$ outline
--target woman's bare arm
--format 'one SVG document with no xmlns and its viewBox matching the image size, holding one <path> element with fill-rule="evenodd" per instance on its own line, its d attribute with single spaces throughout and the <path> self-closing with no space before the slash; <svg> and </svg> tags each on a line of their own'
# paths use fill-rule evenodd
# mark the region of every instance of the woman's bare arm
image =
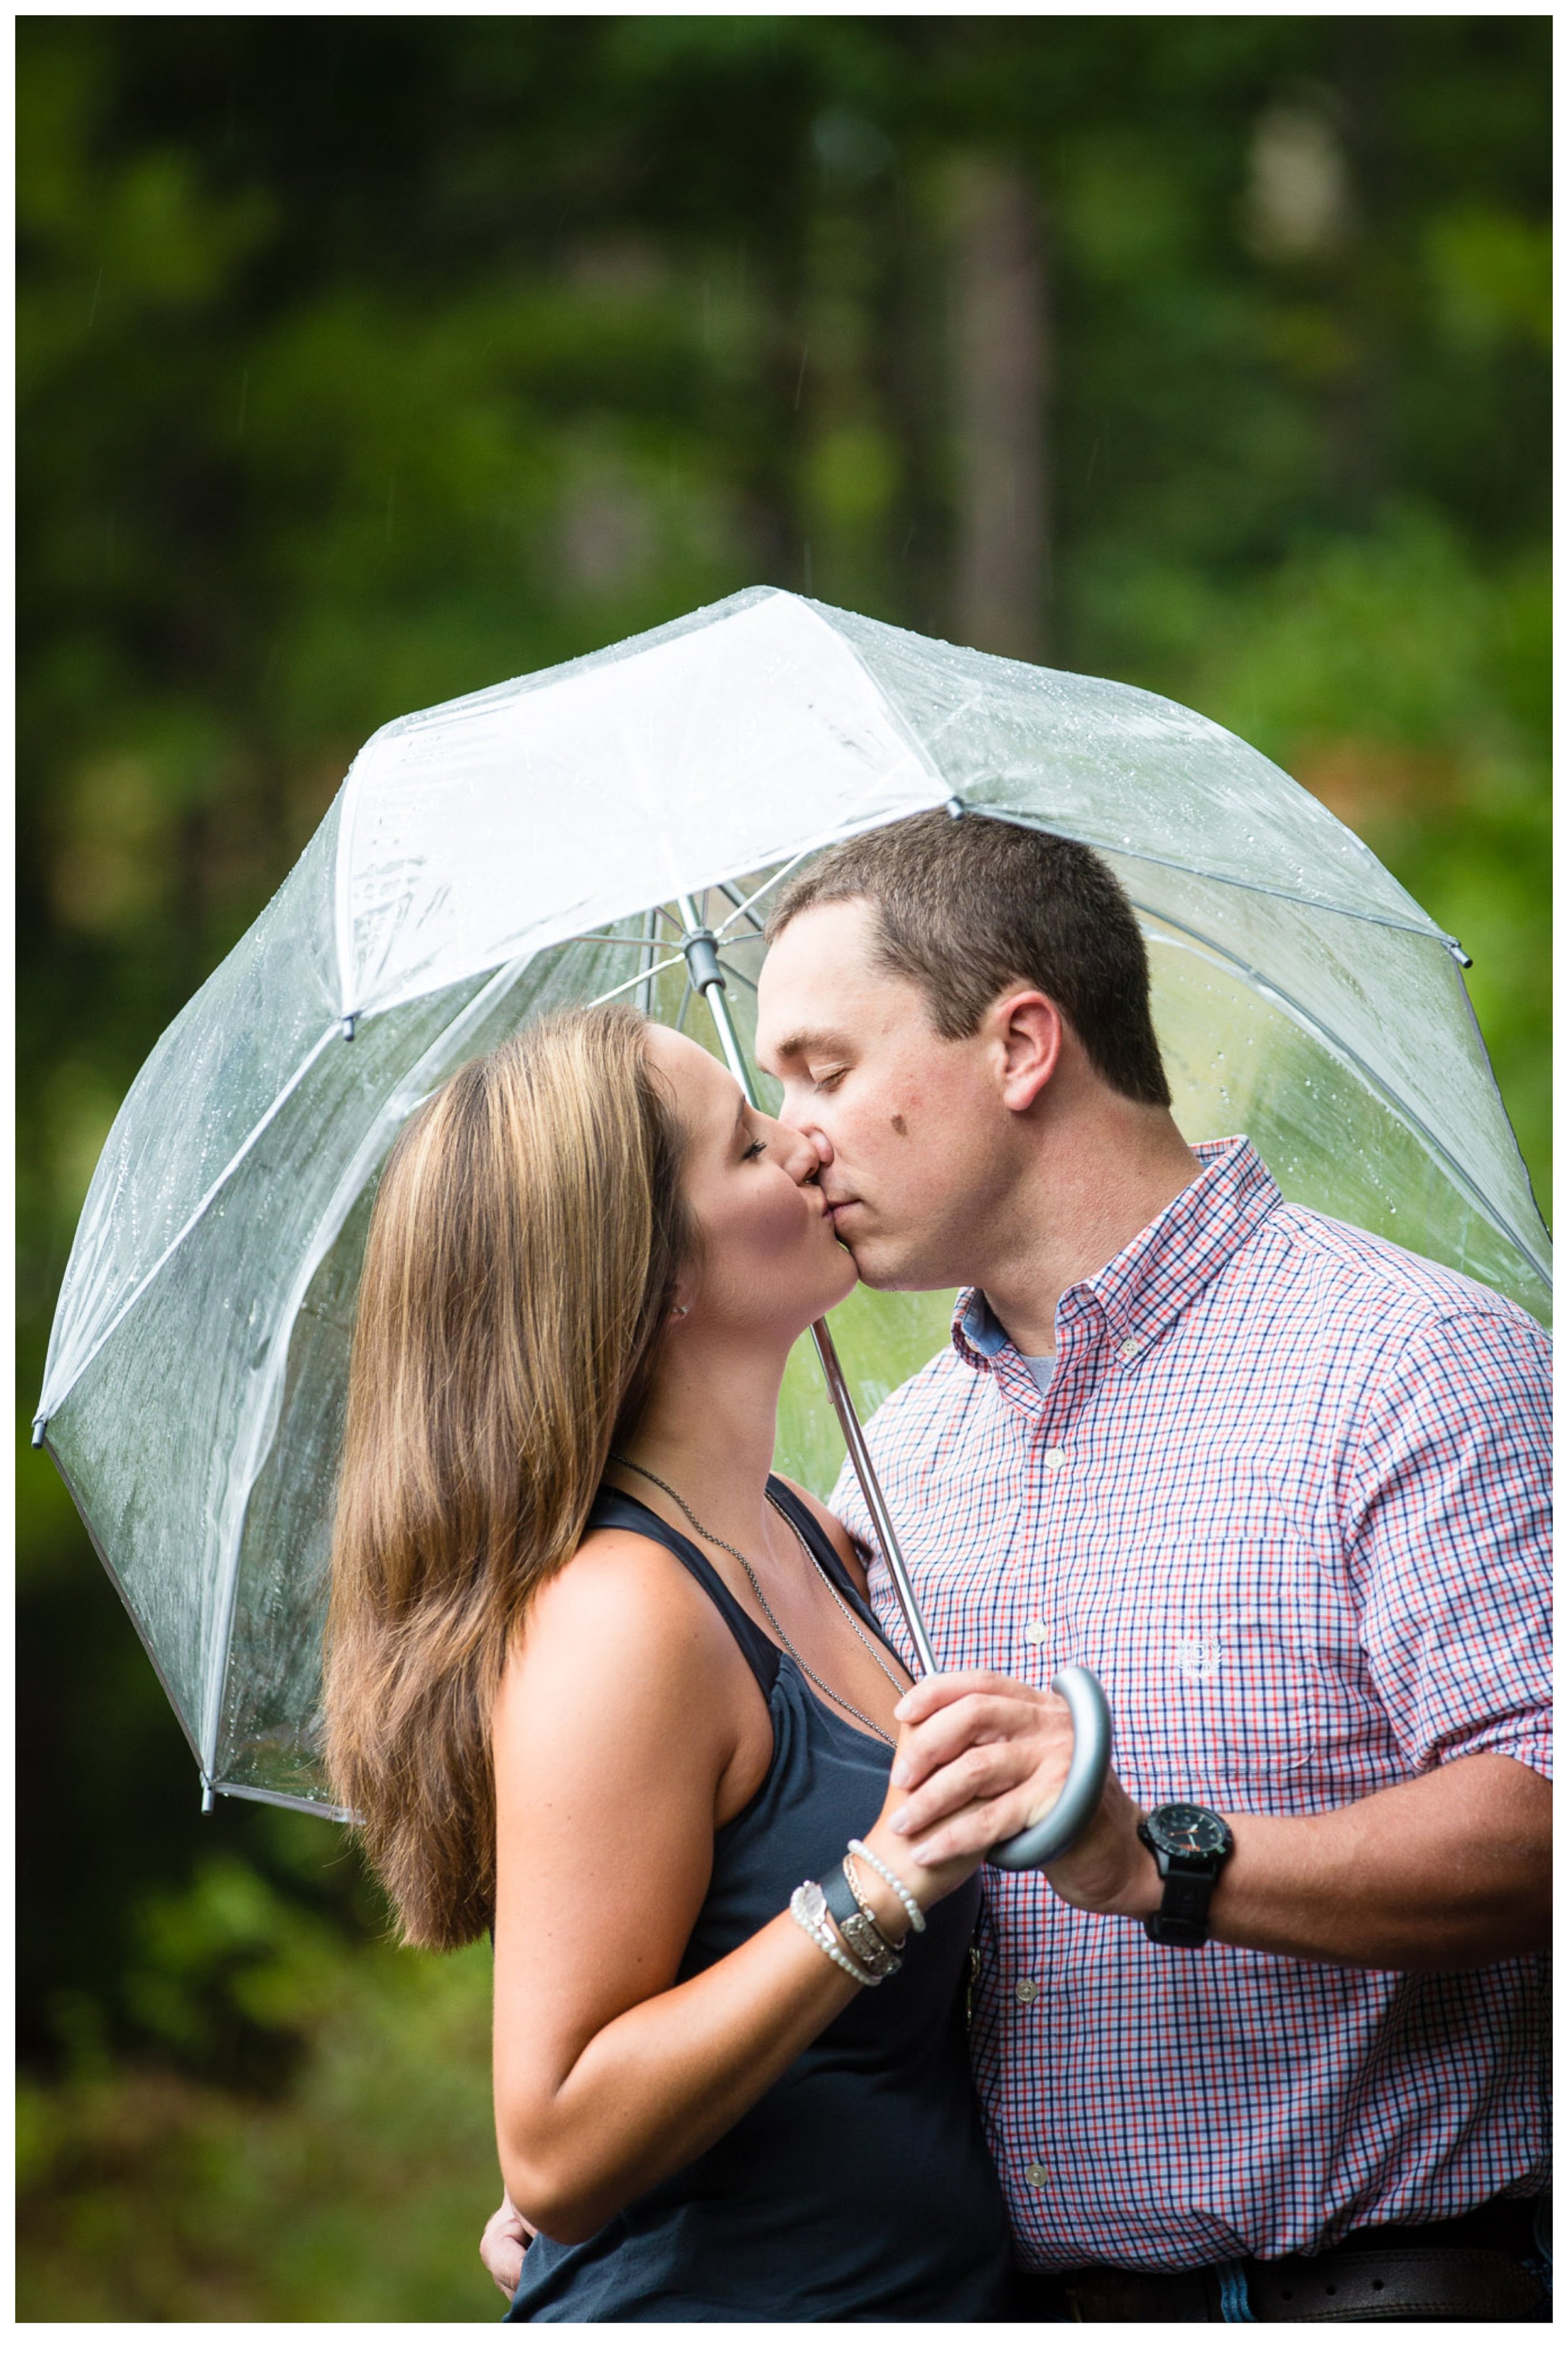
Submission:
<svg viewBox="0 0 1568 2374">
<path fill-rule="evenodd" d="M 737 1951 L 680 1986 L 675 1974 L 710 1881 L 714 1827 L 747 1799 L 765 1773 L 771 1740 L 766 1710 L 725 1627 L 666 1551 L 631 1536 L 599 1534 L 539 1599 L 498 1697 L 495 1723 L 498 1852 L 495 1995 L 495 2086 L 499 2155 L 509 2193 L 532 2224 L 563 2242 L 587 2238 L 622 2205 L 709 2147 L 774 2083 L 857 1992 L 780 1905 L 778 1916 Z M 889 1797 L 871 1842 L 916 1884 L 906 1850 L 885 1827 L 898 1801 Z M 918 1897 L 934 1902 L 974 1868 L 969 1861 L 919 1875 Z M 890 1933 L 902 1932 L 905 1916 L 890 1893 L 872 1887 Z"/>
</svg>

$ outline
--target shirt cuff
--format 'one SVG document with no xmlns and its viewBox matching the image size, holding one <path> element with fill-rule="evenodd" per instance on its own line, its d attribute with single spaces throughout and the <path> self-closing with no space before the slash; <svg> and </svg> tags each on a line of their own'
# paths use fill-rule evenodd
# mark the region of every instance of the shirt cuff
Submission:
<svg viewBox="0 0 1568 2374">
<path fill-rule="evenodd" d="M 1540 1714 L 1505 1718 L 1482 1726 L 1445 1745 L 1438 1753 L 1438 1765 L 1446 1765 L 1478 1754 L 1504 1754 L 1549 1781 L 1552 1780 L 1552 1732 L 1550 1719 Z"/>
</svg>

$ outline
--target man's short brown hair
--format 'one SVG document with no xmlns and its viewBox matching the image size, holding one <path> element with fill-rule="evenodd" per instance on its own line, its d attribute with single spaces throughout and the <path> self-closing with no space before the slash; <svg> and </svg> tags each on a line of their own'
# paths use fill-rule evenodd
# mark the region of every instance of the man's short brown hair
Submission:
<svg viewBox="0 0 1568 2374">
<path fill-rule="evenodd" d="M 881 963 L 923 988 L 938 1034 L 953 1040 L 973 1035 L 989 1003 L 1019 980 L 1048 995 L 1070 1023 L 1099 1075 L 1130 1100 L 1169 1108 L 1171 1098 L 1152 1020 L 1148 963 L 1143 940 L 1129 902 L 1111 869 L 1094 851 L 1069 839 L 995 819 L 931 810 L 850 840 L 809 862 L 778 894 L 766 928 L 770 944 L 800 914 L 813 906 L 863 898 L 874 908 L 874 949 Z"/>
</svg>

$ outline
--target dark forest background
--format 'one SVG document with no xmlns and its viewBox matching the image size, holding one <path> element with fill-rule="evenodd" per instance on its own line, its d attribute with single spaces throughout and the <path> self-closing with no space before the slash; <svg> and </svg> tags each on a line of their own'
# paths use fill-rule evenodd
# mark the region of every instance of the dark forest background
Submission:
<svg viewBox="0 0 1568 2374">
<path fill-rule="evenodd" d="M 771 582 L 935 633 L 1170 693 L 1257 742 L 1352 823 L 1476 959 L 1469 983 L 1543 1207 L 1547 1205 L 1547 365 L 1550 28 L 1541 18 L 23 18 L 18 32 L 20 382 L 19 1422 L 25 1444 L 54 1296 L 82 1196 L 112 1112 L 155 1039 L 281 881 L 361 743 L 385 719 L 599 645 L 752 582 Z M 473 2251 L 497 2188 L 489 2127 L 486 1959 L 399 1954 L 341 1833 L 303 1817 L 222 1802 L 207 1821 L 175 1722 L 46 1460 L 20 1449 L 22 2317 L 32 2319 L 486 2319 L 498 2310 Z"/>
</svg>

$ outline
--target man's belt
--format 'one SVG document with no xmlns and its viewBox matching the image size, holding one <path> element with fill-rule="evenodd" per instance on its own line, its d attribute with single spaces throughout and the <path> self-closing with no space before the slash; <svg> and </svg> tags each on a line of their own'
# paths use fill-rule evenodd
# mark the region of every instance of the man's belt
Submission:
<svg viewBox="0 0 1568 2374">
<path fill-rule="evenodd" d="M 1541 2320 L 1548 2308 L 1547 2286 L 1525 2260 L 1531 2250 L 1532 2202 L 1498 2202 L 1460 2218 L 1423 2227 L 1369 2228 L 1315 2256 L 1241 2261 L 1232 2267 L 1166 2274 L 1099 2267 L 1071 2270 L 1059 2279 L 1068 2318 L 1086 2321 L 1236 2321 L 1239 2311 L 1226 2292 L 1245 2286 L 1246 2315 L 1258 2321 L 1526 2321 Z"/>
</svg>

